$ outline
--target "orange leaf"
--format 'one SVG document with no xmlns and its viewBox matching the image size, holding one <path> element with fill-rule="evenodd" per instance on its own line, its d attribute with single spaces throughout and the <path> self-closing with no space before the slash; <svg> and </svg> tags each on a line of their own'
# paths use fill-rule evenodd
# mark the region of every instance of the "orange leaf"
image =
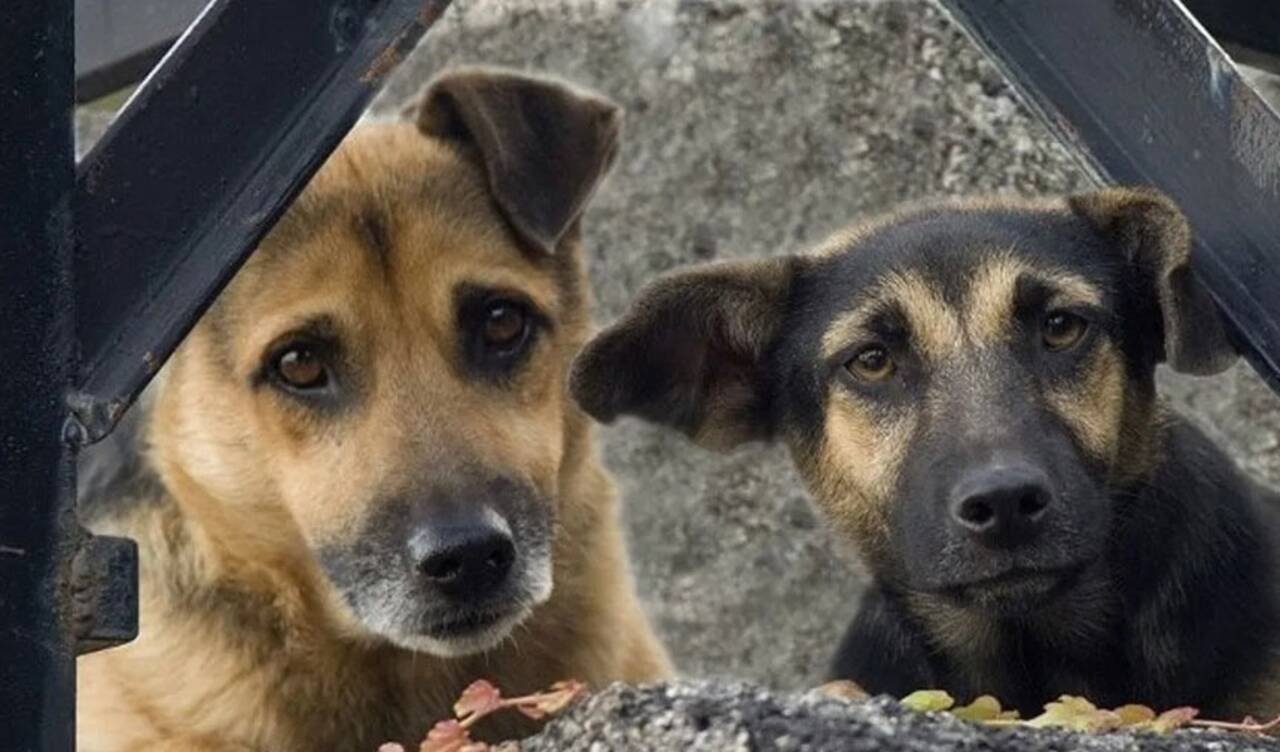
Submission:
<svg viewBox="0 0 1280 752">
<path fill-rule="evenodd" d="M 419 752 L 471 752 L 475 749 L 467 728 L 462 725 L 459 721 L 451 719 L 438 722 L 429 732 L 426 738 L 419 747 Z"/>
<path fill-rule="evenodd" d="M 453 707 L 456 717 L 461 720 L 465 720 L 471 716 L 481 717 L 488 714 L 501 707 L 501 694 L 497 687 L 485 680 L 481 679 L 474 682 L 465 689 Z"/>
<path fill-rule="evenodd" d="M 378 752 L 406 752 L 403 746 L 397 743 L 384 743 L 378 748 Z"/>
<path fill-rule="evenodd" d="M 1165 733 L 1189 724 L 1198 714 L 1198 709 L 1185 706 L 1166 710 L 1149 723 L 1148 728 L 1157 733 Z"/>
<path fill-rule="evenodd" d="M 573 680 L 555 682 L 550 691 L 513 700 L 519 711 L 528 717 L 538 719 L 560 712 L 585 691 L 585 685 L 581 682 Z"/>
<path fill-rule="evenodd" d="M 825 696 L 851 701 L 862 701 L 870 698 L 870 694 L 857 683 L 847 680 L 836 680 L 825 683 L 815 688 L 810 692 Z"/>
</svg>

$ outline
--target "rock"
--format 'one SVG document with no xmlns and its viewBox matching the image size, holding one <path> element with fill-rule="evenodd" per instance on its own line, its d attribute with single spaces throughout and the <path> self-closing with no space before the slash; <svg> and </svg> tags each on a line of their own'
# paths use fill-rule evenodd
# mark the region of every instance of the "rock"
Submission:
<svg viewBox="0 0 1280 752">
<path fill-rule="evenodd" d="M 588 213 L 586 229 L 600 323 L 618 316 L 640 286 L 661 272 L 686 263 L 784 253 L 804 247 L 851 220 L 918 198 L 1005 191 L 1033 195 L 1081 190 L 1089 185 L 1070 157 L 1019 103 L 1012 89 L 937 6 L 914 0 L 458 0 L 394 77 L 374 108 L 375 115 L 393 112 L 436 71 L 458 63 L 503 64 L 556 73 L 613 96 L 627 108 L 627 132 L 617 168 Z M 808 687 L 821 679 L 833 645 L 853 612 L 866 581 L 813 512 L 783 450 L 753 445 L 723 457 L 694 447 L 673 433 L 630 421 L 601 430 L 605 456 L 624 497 L 636 573 L 643 598 L 685 675 L 748 678 L 782 689 Z M 1280 412 L 1276 398 L 1245 365 L 1213 379 L 1189 379 L 1162 373 L 1161 385 L 1256 475 L 1280 481 Z M 85 111 L 79 119 L 82 149 L 99 133 L 106 119 Z"/>
<path fill-rule="evenodd" d="M 520 747 L 523 752 L 601 752 L 611 750 L 666 752 L 673 750 L 729 752 L 923 752 L 958 749 L 997 752 L 1068 750 L 1095 751 L 1143 750 L 1153 752 L 1217 752 L 1224 749 L 1280 751 L 1279 741 L 1253 735 L 1195 729 L 1160 735 L 1144 732 L 1077 733 L 1058 730 L 1016 728 L 998 729 L 961 721 L 944 714 L 924 714 L 911 711 L 885 696 L 858 703 L 807 694 L 780 694 L 749 683 L 688 682 L 635 687 L 616 684 L 577 704 Z"/>
</svg>

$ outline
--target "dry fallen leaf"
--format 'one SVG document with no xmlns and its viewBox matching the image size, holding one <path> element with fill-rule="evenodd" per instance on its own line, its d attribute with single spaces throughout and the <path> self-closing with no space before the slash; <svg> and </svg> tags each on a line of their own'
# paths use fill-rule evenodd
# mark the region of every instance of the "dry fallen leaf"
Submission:
<svg viewBox="0 0 1280 752">
<path fill-rule="evenodd" d="M 1112 711 L 1098 708 L 1086 699 L 1077 696 L 1063 695 L 1057 701 L 1045 704 L 1045 713 L 1026 721 L 1026 725 L 1037 728 L 1050 727 L 1058 727 L 1081 731 L 1097 731 L 1115 728 L 1121 725 L 1122 721 L 1119 715 Z"/>
<path fill-rule="evenodd" d="M 950 713 L 964 720 L 980 722 L 1009 722 L 1018 720 L 1020 714 L 1015 710 L 1004 710 L 998 700 L 990 695 L 983 695 L 974 699 L 969 705 L 953 708 Z"/>
<path fill-rule="evenodd" d="M 1164 711 L 1144 727 L 1157 733 L 1165 733 L 1187 725 L 1193 721 L 1198 714 L 1198 709 L 1184 706 Z"/>
<path fill-rule="evenodd" d="M 583 683 L 575 680 L 558 681 L 552 685 L 550 691 L 514 699 L 509 702 L 517 707 L 520 712 L 533 719 L 541 719 L 549 715 L 557 713 L 565 708 L 575 699 L 585 692 L 586 687 Z"/>
<path fill-rule="evenodd" d="M 474 682 L 465 689 L 453 707 L 456 717 L 463 721 L 472 716 L 484 716 L 501 707 L 502 699 L 500 691 L 491 683 L 482 679 Z"/>
<path fill-rule="evenodd" d="M 908 695 L 901 700 L 902 704 L 911 709 L 921 712 L 938 712 L 948 710 L 954 706 L 955 700 L 950 694 L 942 690 L 919 690 Z"/>
<path fill-rule="evenodd" d="M 472 742 L 467 727 L 455 719 L 441 721 L 435 724 L 419 747 L 419 752 L 463 752 Z"/>
<path fill-rule="evenodd" d="M 851 701 L 859 701 L 869 699 L 871 695 L 857 683 L 847 680 L 835 680 L 818 686 L 810 690 L 810 693 Z"/>
<path fill-rule="evenodd" d="M 1126 726 L 1136 726 L 1152 722 L 1156 718 L 1156 714 L 1151 708 L 1144 705 L 1136 704 L 1128 704 L 1117 708 L 1113 711 L 1121 718 L 1121 725 Z"/>
</svg>

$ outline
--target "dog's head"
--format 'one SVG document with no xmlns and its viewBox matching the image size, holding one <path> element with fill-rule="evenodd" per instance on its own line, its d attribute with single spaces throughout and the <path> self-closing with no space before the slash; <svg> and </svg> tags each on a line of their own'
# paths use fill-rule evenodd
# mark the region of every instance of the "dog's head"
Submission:
<svg viewBox="0 0 1280 752">
<path fill-rule="evenodd" d="M 355 631 L 447 657 L 485 649 L 499 641 L 551 592 L 553 545 L 563 474 L 586 420 L 566 396 L 567 368 L 590 326 L 579 232 L 582 210 L 616 157 L 622 114 L 611 102 L 548 80 L 488 69 L 463 69 L 436 78 L 404 120 L 360 126 L 335 152 L 182 346 L 167 374 L 153 437 L 171 483 L 184 484 L 183 503 L 206 500 L 201 519 L 266 566 L 310 569 L 327 604 Z"/>
<path fill-rule="evenodd" d="M 1109 190 L 1059 201 L 942 205 L 911 211 L 838 234 L 812 254 L 681 271 L 646 288 L 627 315 L 588 345 L 575 364 L 571 389 L 588 412 L 605 422 L 626 413 L 677 427 L 704 445 L 723 447 L 776 436 L 785 439 L 819 504 L 859 549 L 883 583 L 1002 613 L 1020 612 L 1069 589 L 1076 575 L 1102 555 L 1114 519 L 1113 494 L 1150 470 L 1156 451 L 1154 368 L 1161 360 L 1182 371 L 1211 374 L 1235 359 L 1216 306 L 1189 272 L 1190 231 L 1175 205 L 1151 191 Z"/>
</svg>

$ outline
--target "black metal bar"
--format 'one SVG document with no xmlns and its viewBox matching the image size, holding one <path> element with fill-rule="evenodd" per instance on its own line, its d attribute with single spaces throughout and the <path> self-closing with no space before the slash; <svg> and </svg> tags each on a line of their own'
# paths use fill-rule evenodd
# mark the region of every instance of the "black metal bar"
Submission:
<svg viewBox="0 0 1280 752">
<path fill-rule="evenodd" d="M 72 512 L 73 472 L 71 450 L 63 443 L 64 391 L 69 386 L 74 364 L 73 314 L 71 290 L 71 197 L 74 173 L 71 113 L 74 93 L 72 0 L 10 3 L 0 17 L 0 150 L 0 202 L 4 218 L 0 241 L 0 354 L 5 359 L 5 374 L 0 392 L 0 748 L 16 751 L 71 752 L 74 744 L 74 652 L 66 591 L 71 583 L 67 566 L 79 533 Z"/>
<path fill-rule="evenodd" d="M 78 102 L 86 102 L 109 94 L 143 79 L 202 9 L 208 0 L 76 0 L 76 98 Z"/>
<path fill-rule="evenodd" d="M 83 367 L 71 405 L 83 430 L 82 441 L 96 441 L 111 427 L 247 255 L 355 121 L 384 78 L 448 4 L 448 0 L 214 0 L 150 76 L 78 169 L 75 206 L 77 220 L 76 285 Z"/>
<path fill-rule="evenodd" d="M 1242 79 L 1230 60 L 1175 0 L 943 0 L 989 53 L 1053 130 L 1098 177 L 1119 183 L 1154 185 L 1173 196 L 1189 216 L 1196 233 L 1196 273 L 1206 282 L 1234 325 L 1254 367 L 1280 392 L 1280 189 L 1280 118 Z"/>
</svg>

